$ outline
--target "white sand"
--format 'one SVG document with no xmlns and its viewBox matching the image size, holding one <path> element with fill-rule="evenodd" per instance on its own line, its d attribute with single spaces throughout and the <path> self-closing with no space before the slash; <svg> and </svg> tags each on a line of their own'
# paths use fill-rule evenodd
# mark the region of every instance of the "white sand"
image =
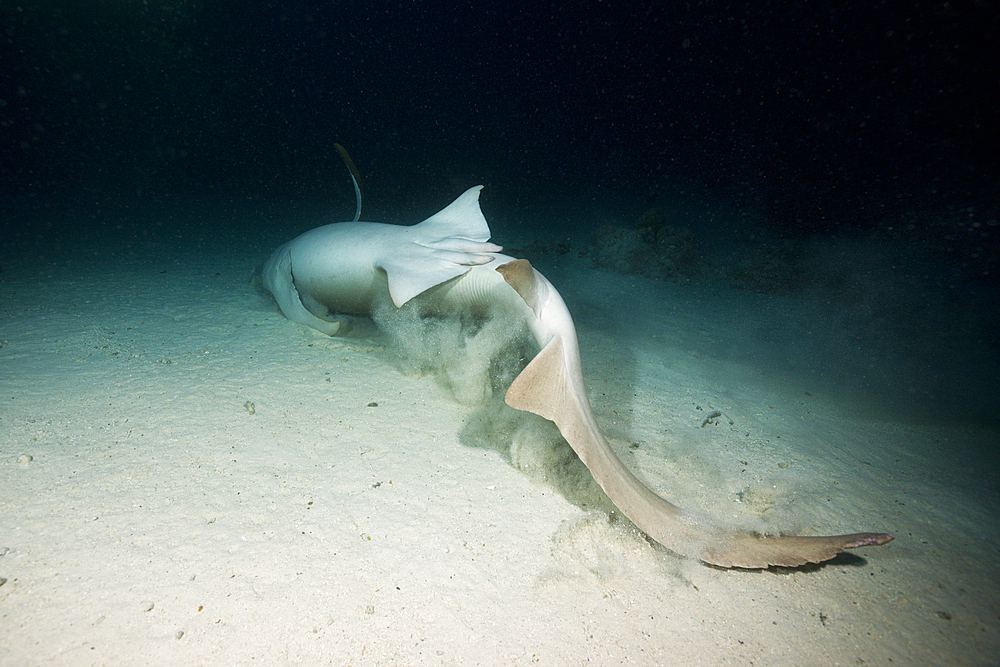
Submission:
<svg viewBox="0 0 1000 667">
<path fill-rule="evenodd" d="M 268 248 L 248 244 L 226 253 L 171 252 L 104 263 L 89 254 L 45 266 L 7 264 L 0 289 L 0 578 L 0 665 L 177 664 L 489 665 L 640 664 L 727 665 L 969 665 L 994 663 L 1000 643 L 995 565 L 999 553 L 996 484 L 975 452 L 990 436 L 958 416 L 949 427 L 906 425 L 874 408 L 864 414 L 824 391 L 710 351 L 745 344 L 745 334 L 768 326 L 766 312 L 734 331 L 730 295 L 577 269 L 550 274 L 577 316 L 591 396 L 599 419 L 631 468 L 672 502 L 735 526 L 807 532 L 892 531 L 897 541 L 811 570 L 771 572 L 722 571 L 676 557 L 599 510 L 587 511 L 588 479 L 560 450 L 529 436 L 513 453 L 478 443 L 497 422 L 479 420 L 485 410 L 461 404 L 433 376 L 408 374 L 369 326 L 344 339 L 326 339 L 287 321 L 246 279 Z M 725 416 L 701 427 L 713 409 Z"/>
</svg>

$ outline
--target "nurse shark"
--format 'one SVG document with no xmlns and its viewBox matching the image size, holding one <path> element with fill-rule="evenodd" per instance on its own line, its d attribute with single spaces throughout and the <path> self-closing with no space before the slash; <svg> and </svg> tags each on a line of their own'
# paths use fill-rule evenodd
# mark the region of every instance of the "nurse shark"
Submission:
<svg viewBox="0 0 1000 667">
<path fill-rule="evenodd" d="M 885 533 L 863 532 L 831 536 L 764 535 L 723 528 L 696 518 L 650 490 L 622 463 L 597 423 L 584 384 L 577 333 L 571 314 L 556 288 L 526 260 L 503 255 L 501 247 L 489 242 L 491 232 L 478 204 L 482 186 L 471 187 L 440 212 L 415 225 L 407 226 L 359 221 L 361 206 L 356 170 L 348 160 L 359 201 L 354 221 L 324 225 L 306 232 L 276 249 L 263 266 L 261 279 L 286 318 L 332 336 L 341 333 L 350 315 L 370 315 L 377 301 L 387 293 L 397 308 L 417 298 L 423 312 L 446 314 L 501 306 L 499 311 L 524 321 L 540 350 L 508 387 L 504 399 L 509 406 L 551 419 L 612 502 L 639 529 L 672 552 L 724 568 L 762 569 L 772 566 L 795 567 L 828 560 L 845 550 L 888 543 L 894 536 Z"/>
</svg>

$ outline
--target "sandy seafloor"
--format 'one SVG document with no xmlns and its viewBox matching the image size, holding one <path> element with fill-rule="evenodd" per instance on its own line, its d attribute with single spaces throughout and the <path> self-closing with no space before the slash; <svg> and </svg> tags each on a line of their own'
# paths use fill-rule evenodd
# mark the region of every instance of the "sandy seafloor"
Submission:
<svg viewBox="0 0 1000 667">
<path fill-rule="evenodd" d="M 361 323 L 345 338 L 327 338 L 287 321 L 247 277 L 279 240 L 248 237 L 241 242 L 196 248 L 168 241 L 121 253 L 82 249 L 5 262 L 0 283 L 0 610 L 0 664 L 5 665 L 526 665 L 997 665 L 1000 648 L 995 432 L 958 406 L 950 418 L 909 419 L 865 393 L 865 380 L 838 354 L 808 348 L 817 328 L 836 328 L 838 306 L 815 296 L 754 296 L 705 281 L 682 285 L 593 270 L 572 253 L 535 262 L 562 292 L 577 319 L 588 386 L 597 417 L 630 468 L 667 499 L 729 525 L 812 534 L 867 530 L 892 532 L 896 541 L 802 571 L 726 571 L 674 556 L 602 509 L 586 473 L 540 423 L 470 403 L 481 359 L 449 356 L 462 403 L 440 375 L 414 373 L 373 326 Z M 858 350 L 867 375 L 890 377 L 901 356 Z M 809 359 L 810 368 L 795 373 L 797 362 L 770 363 L 785 354 Z M 849 380 L 822 383 L 824 365 Z"/>
</svg>

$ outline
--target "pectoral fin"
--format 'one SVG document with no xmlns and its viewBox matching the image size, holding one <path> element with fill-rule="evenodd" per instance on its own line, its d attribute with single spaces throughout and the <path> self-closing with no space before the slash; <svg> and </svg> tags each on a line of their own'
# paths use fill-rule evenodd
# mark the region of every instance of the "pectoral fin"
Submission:
<svg viewBox="0 0 1000 667">
<path fill-rule="evenodd" d="M 482 186 L 476 186 L 466 191 L 447 207 L 424 221 L 407 229 L 406 242 L 394 247 L 375 263 L 386 272 L 391 299 L 398 308 L 426 290 L 463 275 L 472 267 L 493 261 L 492 253 L 502 251 L 500 246 L 488 242 L 490 231 L 479 205 L 479 196 Z"/>
</svg>

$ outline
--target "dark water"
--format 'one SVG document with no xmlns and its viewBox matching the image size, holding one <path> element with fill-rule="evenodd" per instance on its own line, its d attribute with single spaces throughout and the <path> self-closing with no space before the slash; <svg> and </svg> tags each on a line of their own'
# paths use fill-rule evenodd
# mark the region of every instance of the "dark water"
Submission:
<svg viewBox="0 0 1000 667">
<path fill-rule="evenodd" d="M 460 10 L 448 3 L 400 5 L 352 2 L 188 2 L 105 5 L 29 2 L 0 7 L 4 35 L 0 95 L 2 199 L 0 279 L 15 280 L 58 270 L 79 271 L 160 255 L 237 251 L 262 258 L 277 244 L 315 225 L 351 217 L 354 193 L 333 142 L 346 144 L 363 174 L 366 220 L 412 223 L 429 215 L 473 184 L 484 183 L 483 207 L 498 239 L 560 274 L 561 256 L 592 265 L 605 247 L 596 231 L 634 237 L 632 266 L 610 265 L 613 272 L 640 270 L 667 255 L 675 265 L 660 276 L 690 291 L 676 293 L 729 322 L 729 342 L 689 342 L 707 353 L 817 379 L 903 416 L 997 425 L 999 351 L 997 342 L 1000 209 L 996 39 L 999 12 L 991 3 L 840 3 L 791 8 L 777 3 L 551 7 L 509 5 Z M 654 209 L 690 246 L 682 259 L 641 230 Z"/>
</svg>

